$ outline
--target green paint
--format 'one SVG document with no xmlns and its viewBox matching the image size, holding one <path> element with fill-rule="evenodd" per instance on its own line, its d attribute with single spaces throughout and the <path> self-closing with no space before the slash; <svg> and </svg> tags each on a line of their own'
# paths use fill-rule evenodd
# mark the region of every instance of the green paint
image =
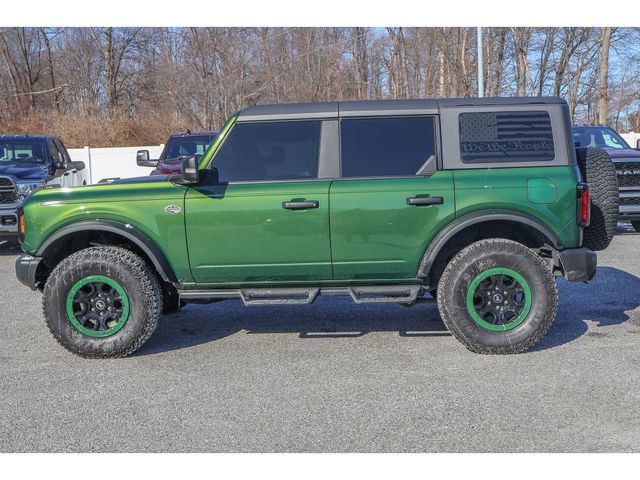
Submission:
<svg viewBox="0 0 640 480">
<path fill-rule="evenodd" d="M 171 265 L 178 279 L 182 282 L 192 281 L 188 260 L 184 222 L 184 197 L 188 187 L 174 184 L 168 181 L 133 184 L 101 184 L 83 187 L 41 190 L 27 200 L 24 206 L 25 216 L 28 221 L 23 249 L 28 253 L 34 253 L 46 239 L 64 227 L 81 221 L 101 219 L 117 221 L 143 233 L 158 245 Z M 183 210 L 177 214 L 169 214 L 164 211 L 166 205 L 179 205 Z"/>
<path fill-rule="evenodd" d="M 381 278 L 394 279 L 415 277 L 421 260 L 428 244 L 441 229 L 455 219 L 455 203 L 452 171 L 440 171 L 429 177 L 336 180 L 332 183 L 330 192 L 331 210 L 330 220 L 334 278 L 344 280 L 368 279 L 372 280 Z M 407 205 L 407 199 L 416 196 L 443 197 L 442 205 L 420 206 Z"/>
<path fill-rule="evenodd" d="M 512 269 L 504 267 L 495 267 L 487 270 L 477 275 L 470 284 L 466 296 L 466 301 L 467 311 L 475 322 L 480 326 L 488 330 L 499 332 L 511 330 L 518 326 L 526 319 L 530 312 L 532 303 L 532 295 L 530 287 L 528 283 L 522 275 Z M 474 298 L 477 289 L 481 282 L 489 277 L 503 275 L 510 277 L 514 280 L 522 287 L 524 294 L 524 305 L 521 312 L 512 321 L 502 324 L 496 324 L 488 322 L 479 315 L 474 303 Z"/>
<path fill-rule="evenodd" d="M 535 178 L 529 178 L 527 181 L 527 197 L 530 202 L 537 204 L 554 204 L 558 199 L 558 188 L 556 182 L 550 178 L 546 177 L 539 177 Z"/>
<path fill-rule="evenodd" d="M 177 185 L 167 181 L 124 184 L 103 184 L 84 187 L 42 190 L 30 197 L 24 206 L 27 227 L 23 249 L 33 255 L 46 239 L 63 227 L 85 220 L 113 220 L 141 232 L 153 241 L 165 255 L 181 286 L 189 288 L 240 285 L 272 286 L 296 284 L 353 284 L 415 282 L 420 262 L 429 244 L 440 231 L 457 218 L 469 213 L 500 209 L 526 213 L 537 219 L 560 238 L 565 248 L 580 247 L 582 234 L 576 223 L 576 186 L 579 176 L 576 167 L 544 167 L 486 168 L 437 172 L 429 177 L 354 179 L 328 179 L 309 181 L 240 183 L 214 187 Z M 229 134 L 237 117 L 231 116 L 200 162 L 200 168 L 208 167 L 224 138 Z M 282 201 L 319 200 L 320 208 L 301 211 L 282 210 Z M 443 205 L 407 206 L 407 198 L 415 196 L 438 196 L 444 199 Z M 163 210 L 168 204 L 180 206 L 183 211 L 173 216 Z"/>
<path fill-rule="evenodd" d="M 492 209 L 505 209 L 528 214 L 537 219 L 560 238 L 565 248 L 581 247 L 581 231 L 576 221 L 576 186 L 580 178 L 577 167 L 567 166 L 557 166 L 555 167 L 525 167 L 459 170 L 453 171 L 456 194 L 456 213 L 458 217 L 469 213 Z M 557 200 L 551 203 L 537 204 L 528 199 L 527 179 L 543 176 L 557 185 Z"/>
<path fill-rule="evenodd" d="M 188 191 L 187 198 L 186 228 L 191 266 L 195 281 L 205 285 L 234 282 L 279 282 L 330 279 L 332 275 L 329 227 L 329 180 L 301 182 L 281 182 L 234 184 L 227 185 L 222 196 L 220 186 L 196 186 Z M 282 208 L 282 203 L 293 200 L 314 200 L 319 202 L 319 208 L 304 210 L 288 210 Z"/>
<path fill-rule="evenodd" d="M 84 278 L 75 283 L 70 290 L 66 299 L 66 310 L 67 316 L 74 328 L 85 335 L 93 337 L 107 337 L 115 334 L 124 326 L 129 316 L 130 307 L 128 295 L 122 286 L 114 280 L 108 277 L 101 275 L 93 275 Z M 74 313 L 74 300 L 78 292 L 84 287 L 90 284 L 96 284 L 98 283 L 106 284 L 111 287 L 117 292 L 120 297 L 120 301 L 122 304 L 122 314 L 117 320 L 116 324 L 109 328 L 99 331 L 85 327 L 76 317 Z"/>
</svg>

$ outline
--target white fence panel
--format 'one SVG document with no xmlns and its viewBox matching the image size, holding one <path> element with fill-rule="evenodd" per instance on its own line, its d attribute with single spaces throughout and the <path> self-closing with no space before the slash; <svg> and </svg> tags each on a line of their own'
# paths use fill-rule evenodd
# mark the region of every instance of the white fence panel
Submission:
<svg viewBox="0 0 640 480">
<path fill-rule="evenodd" d="M 632 148 L 637 148 L 638 144 L 638 140 L 640 140 L 640 132 L 630 132 L 628 133 L 622 133 L 621 136 Z"/>
<path fill-rule="evenodd" d="M 149 175 L 152 169 L 151 167 L 139 167 L 136 163 L 136 154 L 138 150 L 149 150 L 150 159 L 157 159 L 160 155 L 164 145 L 157 146 L 122 147 L 102 148 L 94 148 L 86 147 L 78 149 L 67 149 L 72 160 L 77 161 L 83 161 L 86 166 L 86 180 L 88 184 L 97 183 L 102 179 L 111 178 L 128 178 Z"/>
</svg>

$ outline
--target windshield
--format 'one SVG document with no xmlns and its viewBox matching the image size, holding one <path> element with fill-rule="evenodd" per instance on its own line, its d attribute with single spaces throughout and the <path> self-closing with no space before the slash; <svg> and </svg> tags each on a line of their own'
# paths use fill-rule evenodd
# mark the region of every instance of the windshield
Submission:
<svg viewBox="0 0 640 480">
<path fill-rule="evenodd" d="M 202 156 L 213 139 L 213 136 L 188 136 L 186 137 L 174 137 L 170 139 L 164 149 L 160 158 L 163 161 L 175 159 L 181 157 L 194 155 L 198 156 Z"/>
<path fill-rule="evenodd" d="M 39 140 L 2 139 L 0 139 L 0 162 L 14 162 L 45 163 L 45 146 L 43 141 Z"/>
<path fill-rule="evenodd" d="M 624 139 L 612 129 L 608 127 L 573 127 L 573 137 L 574 143 L 578 144 L 581 147 L 598 147 L 612 149 L 629 149 L 630 147 Z"/>
</svg>

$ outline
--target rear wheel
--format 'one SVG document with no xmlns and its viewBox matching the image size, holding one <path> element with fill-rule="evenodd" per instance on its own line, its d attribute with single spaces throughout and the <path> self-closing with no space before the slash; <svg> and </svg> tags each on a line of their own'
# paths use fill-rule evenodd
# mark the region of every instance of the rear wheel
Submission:
<svg viewBox="0 0 640 480">
<path fill-rule="evenodd" d="M 443 321 L 453 335 L 470 350 L 477 353 L 492 354 L 518 353 L 530 348 L 548 331 L 555 317 L 557 308 L 557 291 L 555 281 L 545 262 L 535 253 L 523 245 L 510 240 L 500 239 L 490 239 L 476 242 L 459 252 L 446 267 L 439 282 L 437 303 Z"/>
<path fill-rule="evenodd" d="M 43 294 L 43 311 L 48 327 L 58 342 L 72 353 L 89 358 L 109 358 L 126 356 L 140 347 L 154 331 L 162 308 L 162 293 L 155 274 L 140 257 L 125 249 L 117 247 L 92 247 L 74 253 L 61 262 L 53 271 L 47 281 Z"/>
</svg>

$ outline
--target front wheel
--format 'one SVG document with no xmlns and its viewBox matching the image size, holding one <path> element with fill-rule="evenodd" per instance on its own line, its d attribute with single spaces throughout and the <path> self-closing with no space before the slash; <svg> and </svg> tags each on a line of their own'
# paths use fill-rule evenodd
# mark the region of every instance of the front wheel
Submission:
<svg viewBox="0 0 640 480">
<path fill-rule="evenodd" d="M 522 352 L 536 343 L 549 329 L 556 315 L 557 305 L 557 290 L 555 281 L 545 262 L 534 252 L 520 243 L 504 239 L 491 239 L 479 241 L 465 248 L 452 259 L 445 269 L 439 282 L 437 302 L 442 319 L 451 333 L 472 352 L 487 354 L 505 354 Z"/>
<path fill-rule="evenodd" d="M 162 292 L 155 274 L 139 256 L 123 248 L 107 246 L 88 248 L 72 254 L 57 265 L 47 280 L 43 294 L 43 311 L 48 327 L 58 342 L 69 351 L 80 356 L 90 358 L 109 358 L 126 356 L 140 347 L 154 331 L 163 305 Z"/>
</svg>

